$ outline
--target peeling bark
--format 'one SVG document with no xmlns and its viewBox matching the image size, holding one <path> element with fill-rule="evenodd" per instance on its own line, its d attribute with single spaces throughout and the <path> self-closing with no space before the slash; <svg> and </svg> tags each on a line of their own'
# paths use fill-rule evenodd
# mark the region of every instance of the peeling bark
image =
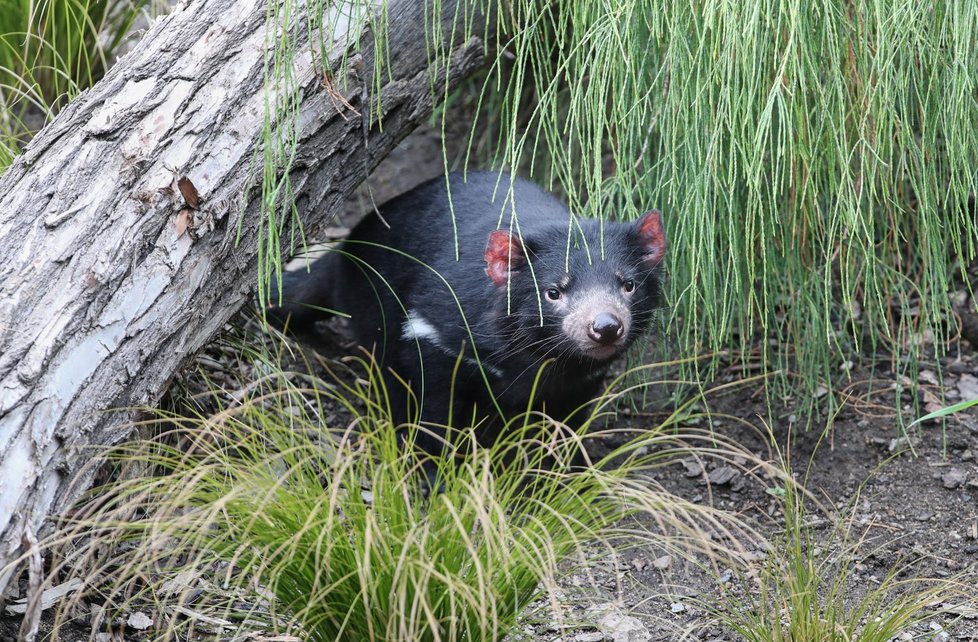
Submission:
<svg viewBox="0 0 978 642">
<path fill-rule="evenodd" d="M 101 82 L 66 107 L 0 178 L 0 448 L 0 569 L 20 555 L 26 533 L 42 532 L 46 516 L 66 508 L 91 481 L 80 472 L 94 450 L 127 439 L 134 416 L 130 408 L 155 404 L 175 372 L 251 297 L 257 274 L 258 196 L 245 203 L 242 194 L 260 169 L 255 162 L 264 116 L 263 74 L 266 6 L 264 0 L 196 0 L 156 23 L 133 51 L 115 65 Z M 298 154 L 290 176 L 306 226 L 323 224 L 387 152 L 432 110 L 432 87 L 425 41 L 425 3 L 420 0 L 388 0 L 389 66 L 379 87 L 372 86 L 373 42 L 367 14 L 379 10 L 379 0 L 327 5 L 340 18 L 334 60 L 359 37 L 359 52 L 347 78 L 335 78 L 327 90 L 308 46 L 304 3 L 297 12 L 295 75 L 302 97 Z M 483 19 L 470 20 L 464 33 L 454 1 L 442 0 L 442 33 L 454 34 L 450 66 L 436 74 L 436 88 L 456 82 L 484 64 Z M 374 125 L 366 129 L 360 114 L 369 111 L 374 105 Z M 195 190 L 176 185 L 175 177 L 188 176 Z M 186 207 L 196 190 L 201 202 L 197 211 Z M 0 595 L 12 574 L 0 575 Z M 382 128 L 376 125 L 376 106 L 383 112 Z"/>
</svg>

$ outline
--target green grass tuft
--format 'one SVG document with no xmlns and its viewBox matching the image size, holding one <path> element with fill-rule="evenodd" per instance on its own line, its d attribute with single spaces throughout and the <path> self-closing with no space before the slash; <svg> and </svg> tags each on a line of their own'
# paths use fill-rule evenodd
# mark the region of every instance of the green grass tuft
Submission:
<svg viewBox="0 0 978 642">
<path fill-rule="evenodd" d="M 470 432 L 459 431 L 450 456 L 433 460 L 442 491 L 425 493 L 427 456 L 406 449 L 390 423 L 387 396 L 371 366 L 323 381 L 301 374 L 302 386 L 265 360 L 259 368 L 268 374 L 241 396 L 213 387 L 214 398 L 233 399 L 216 412 L 196 417 L 162 416 L 150 425 L 171 427 L 158 438 L 120 448 L 117 461 L 157 473 L 103 487 L 74 516 L 74 525 L 62 541 L 72 541 L 52 559 L 52 578 L 73 574 L 89 577 L 85 600 L 104 605 L 106 622 L 128 609 L 157 610 L 165 623 L 161 635 L 183 635 L 192 628 L 225 623 L 239 629 L 297 633 L 312 640 L 499 640 L 532 613 L 553 619 L 548 606 L 558 604 L 557 579 L 568 569 L 587 566 L 596 545 L 610 550 L 622 541 L 654 543 L 689 552 L 718 550 L 708 533 L 737 533 L 737 521 L 664 492 L 647 473 L 693 453 L 732 458 L 743 454 L 719 438 L 678 428 L 677 415 L 583 469 L 568 466 L 582 439 L 557 422 L 536 415 L 516 419 L 493 449 L 475 448 Z M 644 532 L 625 518 L 642 514 L 652 517 L 659 531 Z M 611 395 L 592 421 L 614 400 Z"/>
<path fill-rule="evenodd" d="M 115 57 L 138 16 L 150 7 L 152 0 L 0 0 L 0 171 L 7 167 L 26 142 L 65 105 L 83 90 L 101 78 Z"/>
</svg>

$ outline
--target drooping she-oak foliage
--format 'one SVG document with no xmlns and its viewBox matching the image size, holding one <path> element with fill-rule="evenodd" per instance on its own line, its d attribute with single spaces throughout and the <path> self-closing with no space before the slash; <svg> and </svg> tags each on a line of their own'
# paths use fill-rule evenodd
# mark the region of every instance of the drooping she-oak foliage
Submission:
<svg viewBox="0 0 978 642">
<path fill-rule="evenodd" d="M 632 216 L 652 206 L 662 207 L 670 229 L 671 319 L 680 351 L 701 352 L 730 346 L 746 348 L 762 335 L 767 367 L 798 371 L 809 386 L 834 383 L 842 359 L 867 350 L 894 353 L 902 367 L 914 368 L 923 336 L 931 332 L 939 339 L 955 332 L 947 294 L 959 269 L 974 257 L 976 232 L 973 200 L 978 180 L 978 5 L 969 2 L 857 1 L 678 2 L 663 0 L 519 2 L 514 4 L 510 39 L 486 86 L 490 102 L 500 105 L 498 155 L 506 163 L 533 167 L 536 176 L 551 177 L 568 192 L 573 207 L 593 214 Z"/>
</svg>

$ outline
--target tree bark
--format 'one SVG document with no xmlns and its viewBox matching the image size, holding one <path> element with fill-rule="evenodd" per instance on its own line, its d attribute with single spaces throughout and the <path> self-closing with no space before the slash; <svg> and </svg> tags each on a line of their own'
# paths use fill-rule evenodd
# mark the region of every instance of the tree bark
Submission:
<svg viewBox="0 0 978 642">
<path fill-rule="evenodd" d="M 18 557 L 42 530 L 46 516 L 64 509 L 91 483 L 84 463 L 102 448 L 128 438 L 136 407 L 156 404 L 172 375 L 252 297 L 257 275 L 258 186 L 246 203 L 244 190 L 261 182 L 260 147 L 264 116 L 265 0 L 198 0 L 180 7 L 153 26 L 134 50 L 116 64 L 101 82 L 69 104 L 28 146 L 0 181 L 0 569 Z M 374 52 L 373 30 L 381 2 L 358 0 L 327 5 L 337 26 L 333 62 L 358 42 L 348 76 L 327 81 L 309 45 L 305 3 L 297 0 L 294 71 L 302 95 L 298 152 L 290 175 L 304 224 L 313 228 L 329 219 L 371 168 L 432 109 L 432 77 L 439 92 L 484 64 L 484 17 L 456 14 L 456 1 L 443 0 L 439 17 L 452 64 L 430 76 L 425 24 L 434 22 L 424 0 L 389 0 L 387 10 L 389 57 L 379 85 L 373 84 Z M 200 196 L 199 210 L 188 208 L 195 195 L 174 180 L 186 175 Z M 0 596 L 11 579 L 10 571 L 0 575 Z M 362 121 L 374 106 L 369 129 Z"/>
</svg>

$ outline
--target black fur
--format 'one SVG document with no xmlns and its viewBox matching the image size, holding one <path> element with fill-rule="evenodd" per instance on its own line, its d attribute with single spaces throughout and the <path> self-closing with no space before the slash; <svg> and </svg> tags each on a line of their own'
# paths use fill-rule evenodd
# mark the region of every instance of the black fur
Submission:
<svg viewBox="0 0 978 642">
<path fill-rule="evenodd" d="M 458 258 L 445 178 L 428 182 L 380 206 L 381 217 L 369 214 L 354 230 L 338 251 L 327 254 L 306 270 L 289 273 L 284 279 L 282 307 L 271 314 L 296 329 L 308 329 L 323 313 L 309 305 L 347 312 L 358 343 L 374 350 L 382 367 L 400 373 L 422 402 L 419 420 L 435 424 L 468 425 L 474 417 L 487 418 L 481 439 L 491 441 L 500 427 L 499 410 L 506 418 L 527 410 L 533 384 L 544 361 L 553 360 L 542 372 L 533 406 L 561 421 L 600 394 L 609 363 L 646 330 L 661 297 L 657 267 L 666 246 L 658 211 L 631 225 L 571 218 L 565 205 L 528 180 L 516 179 L 509 199 L 509 179 L 491 172 L 449 176 L 457 237 Z M 603 314 L 599 322 L 573 326 L 574 339 L 562 325 L 568 314 L 581 311 L 580 293 L 589 292 L 587 319 Z M 391 379 L 387 384 L 399 421 L 410 419 L 403 389 Z M 454 382 L 453 418 L 448 416 L 454 368 L 461 350 L 465 359 Z M 616 319 L 629 315 L 627 334 L 615 340 Z M 404 339 L 408 314 L 416 321 L 407 334 L 425 335 L 429 327 L 438 335 Z M 559 290 L 557 302 L 551 299 L 553 287 Z M 608 306 L 623 313 L 602 313 Z"/>
</svg>

